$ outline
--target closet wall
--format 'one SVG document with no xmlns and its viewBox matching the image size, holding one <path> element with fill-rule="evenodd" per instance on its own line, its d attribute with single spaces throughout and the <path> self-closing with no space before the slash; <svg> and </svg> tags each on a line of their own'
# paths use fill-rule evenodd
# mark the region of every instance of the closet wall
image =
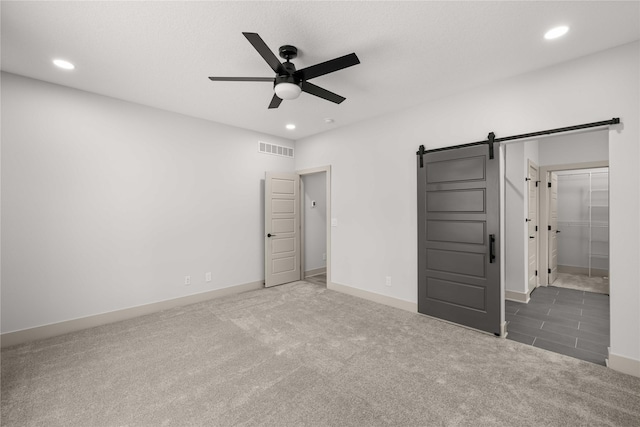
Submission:
<svg viewBox="0 0 640 427">
<path fill-rule="evenodd" d="M 568 273 L 587 274 L 591 276 L 608 276 L 609 263 L 608 200 L 608 168 L 566 171 L 558 171 L 558 229 L 560 233 L 558 237 L 558 271 Z"/>
</svg>

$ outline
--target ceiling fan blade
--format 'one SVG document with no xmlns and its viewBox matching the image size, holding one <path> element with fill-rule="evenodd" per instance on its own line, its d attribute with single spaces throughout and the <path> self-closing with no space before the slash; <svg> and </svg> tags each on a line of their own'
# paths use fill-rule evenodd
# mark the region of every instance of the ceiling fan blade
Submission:
<svg viewBox="0 0 640 427">
<path fill-rule="evenodd" d="M 302 85 L 302 91 L 319 97 L 335 103 L 339 104 L 345 100 L 346 98 L 343 97 L 327 90 L 318 86 L 305 81 Z"/>
<path fill-rule="evenodd" d="M 274 72 L 279 73 L 283 68 L 281 63 L 279 60 L 262 39 L 257 33 L 252 33 L 244 32 L 242 33 L 274 71 Z"/>
<path fill-rule="evenodd" d="M 259 82 L 274 82 L 274 78 L 270 77 L 209 77 L 210 80 L 215 81 L 238 81 Z"/>
<path fill-rule="evenodd" d="M 271 109 L 273 109 L 278 108 L 282 101 L 281 97 L 280 99 L 275 93 L 270 103 L 268 108 Z"/>
<path fill-rule="evenodd" d="M 352 53 L 347 55 L 327 61 L 308 67 L 299 70 L 294 73 L 295 76 L 300 77 L 304 80 L 308 80 L 320 76 L 346 68 L 361 63 L 355 53 Z"/>
</svg>

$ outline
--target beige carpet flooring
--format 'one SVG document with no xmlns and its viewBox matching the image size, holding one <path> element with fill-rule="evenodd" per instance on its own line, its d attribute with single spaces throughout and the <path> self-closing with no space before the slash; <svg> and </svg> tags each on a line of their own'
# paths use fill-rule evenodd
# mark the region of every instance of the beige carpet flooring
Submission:
<svg viewBox="0 0 640 427">
<path fill-rule="evenodd" d="M 640 426 L 640 379 L 607 368 L 515 342 L 458 327 L 423 316 L 363 300 L 307 282 L 295 283 L 234 295 L 2 350 L 1 414 L 3 426 L 437 426 L 486 425 L 517 426 Z"/>
<path fill-rule="evenodd" d="M 608 278 L 594 276 L 590 277 L 588 275 L 580 274 L 558 273 L 556 281 L 550 286 L 565 288 L 598 293 L 609 295 L 609 282 Z"/>
</svg>

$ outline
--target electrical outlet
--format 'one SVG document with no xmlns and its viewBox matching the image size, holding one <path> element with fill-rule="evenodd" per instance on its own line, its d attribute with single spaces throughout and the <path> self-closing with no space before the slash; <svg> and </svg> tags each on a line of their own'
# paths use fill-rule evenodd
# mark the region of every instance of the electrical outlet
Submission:
<svg viewBox="0 0 640 427">
<path fill-rule="evenodd" d="M 185 276 L 185 279 L 184 284 L 188 286 L 189 285 L 191 285 L 191 277 L 189 276 Z"/>
<path fill-rule="evenodd" d="M 390 287 L 391 286 L 392 286 L 391 276 L 386 276 L 386 280 L 385 285 Z"/>
<path fill-rule="evenodd" d="M 211 282 L 212 278 L 212 274 L 211 272 L 207 272 L 205 275 L 205 281 L 207 282 Z"/>
</svg>

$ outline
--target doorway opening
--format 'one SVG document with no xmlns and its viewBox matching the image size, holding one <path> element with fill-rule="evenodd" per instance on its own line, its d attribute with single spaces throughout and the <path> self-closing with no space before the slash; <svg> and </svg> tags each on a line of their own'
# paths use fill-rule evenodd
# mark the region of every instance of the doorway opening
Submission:
<svg viewBox="0 0 640 427">
<path fill-rule="evenodd" d="M 301 262 L 302 280 L 319 285 L 326 286 L 327 282 L 327 260 L 328 236 L 327 218 L 329 217 L 327 191 L 328 182 L 327 178 L 328 172 L 325 170 L 314 172 L 300 172 L 301 180 L 301 242 L 302 253 Z"/>
<path fill-rule="evenodd" d="M 505 146 L 505 257 L 505 319 L 507 323 L 507 338 L 548 350 L 602 365 L 606 364 L 610 340 L 609 311 L 609 295 L 595 292 L 593 288 L 561 285 L 575 281 L 572 275 L 579 273 L 592 281 L 604 281 L 608 274 L 608 152 L 609 130 L 604 129 L 510 143 Z M 533 181 L 535 174 L 531 168 L 532 163 L 538 167 L 537 188 Z M 533 278 L 530 273 L 533 268 L 536 274 Z M 537 207 L 532 206 L 536 197 Z"/>
<path fill-rule="evenodd" d="M 266 172 L 265 176 L 264 213 L 265 227 L 264 231 L 265 255 L 265 288 L 303 280 L 307 276 L 315 276 L 324 275 L 324 284 L 331 284 L 331 232 L 326 218 L 330 218 L 331 212 L 330 194 L 331 172 L 330 166 L 326 166 L 294 172 Z M 304 215 L 306 204 L 311 209 L 324 211 L 315 217 Z M 305 220 L 313 223 L 310 230 L 314 230 L 310 239 L 305 237 Z M 318 253 L 324 265 L 312 267 L 312 255 Z M 324 183 L 317 183 L 314 178 L 306 178 L 317 174 Z M 306 179 L 311 191 L 305 191 L 304 181 Z M 306 240 L 310 240 L 307 251 L 304 250 Z M 324 235 L 321 228 L 317 223 L 324 223 Z M 305 192 L 310 201 L 304 204 Z M 307 257 L 304 252 L 311 252 L 311 256 Z"/>
<path fill-rule="evenodd" d="M 608 167 L 603 168 L 566 170 L 554 172 L 557 176 L 557 206 L 558 210 L 557 235 L 557 274 L 554 281 L 550 281 L 549 285 L 609 295 L 609 258 Z"/>
</svg>

